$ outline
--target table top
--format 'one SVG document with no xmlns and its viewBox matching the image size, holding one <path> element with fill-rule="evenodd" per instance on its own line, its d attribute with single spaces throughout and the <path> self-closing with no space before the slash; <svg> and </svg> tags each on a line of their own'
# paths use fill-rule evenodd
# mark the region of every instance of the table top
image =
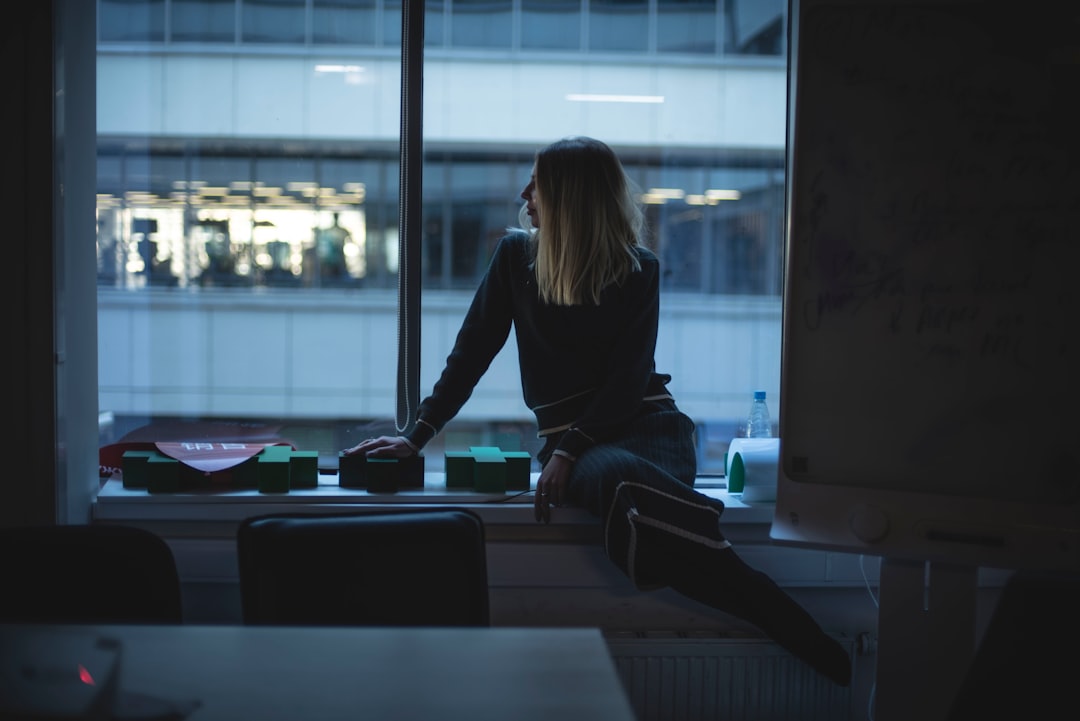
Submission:
<svg viewBox="0 0 1080 721">
<path fill-rule="evenodd" d="M 29 656 L 42 657 L 42 649 L 58 667 L 68 667 L 74 638 L 93 643 L 106 638 L 116 651 L 119 703 L 128 718 L 160 716 L 162 707 L 172 708 L 172 718 L 199 721 L 257 718 L 268 721 L 279 719 L 445 719 L 539 721 L 634 721 L 633 712 L 600 631 L 587 628 L 370 628 L 185 625 L 165 626 L 66 626 L 0 625 L 0 644 L 8 674 Z"/>
</svg>

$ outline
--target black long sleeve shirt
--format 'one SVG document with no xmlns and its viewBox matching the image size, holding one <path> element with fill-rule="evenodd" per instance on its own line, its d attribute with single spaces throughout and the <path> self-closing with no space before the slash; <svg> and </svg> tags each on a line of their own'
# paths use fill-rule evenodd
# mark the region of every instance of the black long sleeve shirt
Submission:
<svg viewBox="0 0 1080 721">
<path fill-rule="evenodd" d="M 540 437 L 563 432 L 557 449 L 575 458 L 594 444 L 616 437 L 646 399 L 670 398 L 666 386 L 671 376 L 656 373 L 654 358 L 659 312 L 659 261 L 648 248 L 636 248 L 641 267 L 620 286 L 612 285 L 603 291 L 599 305 L 556 306 L 541 301 L 525 232 L 511 232 L 500 240 L 464 320 L 439 380 L 419 408 L 418 421 L 405 437 L 421 448 L 458 413 L 514 328 L 516 336 L 524 402 L 536 415 Z"/>
</svg>

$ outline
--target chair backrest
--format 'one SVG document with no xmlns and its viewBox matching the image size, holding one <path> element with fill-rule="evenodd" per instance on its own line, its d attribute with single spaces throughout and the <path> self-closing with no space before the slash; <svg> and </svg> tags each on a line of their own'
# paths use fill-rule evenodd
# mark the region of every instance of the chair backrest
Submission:
<svg viewBox="0 0 1080 721">
<path fill-rule="evenodd" d="M 19 623 L 79 623 L 91 624 L 182 623 L 182 601 L 180 581 L 174 557 L 167 543 L 157 534 L 143 528 L 108 524 L 7 527 L 0 531 L 0 622 Z"/>
<path fill-rule="evenodd" d="M 481 518 L 467 509 L 439 507 L 410 510 L 382 510 L 359 513 L 301 514 L 273 514 L 245 519 L 238 528 L 237 541 L 242 613 L 246 624 L 382 626 L 489 626 L 488 584 L 484 527 Z"/>
</svg>

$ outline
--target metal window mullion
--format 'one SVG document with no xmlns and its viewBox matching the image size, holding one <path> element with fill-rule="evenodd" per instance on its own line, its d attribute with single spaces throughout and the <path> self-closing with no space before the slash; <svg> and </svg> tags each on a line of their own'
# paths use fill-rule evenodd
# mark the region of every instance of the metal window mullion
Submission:
<svg viewBox="0 0 1080 721">
<path fill-rule="evenodd" d="M 403 0 L 402 9 L 400 164 L 399 176 L 398 371 L 396 424 L 397 432 L 405 432 L 415 421 L 414 413 L 419 401 L 420 314 L 422 211 L 423 128 L 422 123 L 423 95 L 423 55 L 425 3 L 421 0 Z"/>
</svg>

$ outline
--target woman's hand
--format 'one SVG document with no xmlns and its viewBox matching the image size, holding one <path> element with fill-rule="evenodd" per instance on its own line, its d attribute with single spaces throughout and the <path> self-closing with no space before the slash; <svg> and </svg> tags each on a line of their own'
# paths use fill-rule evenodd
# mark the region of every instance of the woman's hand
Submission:
<svg viewBox="0 0 1080 721">
<path fill-rule="evenodd" d="M 534 515 L 537 522 L 550 523 L 551 506 L 562 506 L 567 502 L 566 491 L 571 471 L 573 467 L 573 462 L 561 455 L 553 455 L 544 467 L 537 481 L 534 503 Z"/>
<path fill-rule="evenodd" d="M 381 436 L 376 438 L 368 438 L 354 446 L 343 451 L 344 455 L 364 454 L 368 457 L 385 458 L 404 458 L 414 454 L 414 448 L 401 436 Z"/>
</svg>

